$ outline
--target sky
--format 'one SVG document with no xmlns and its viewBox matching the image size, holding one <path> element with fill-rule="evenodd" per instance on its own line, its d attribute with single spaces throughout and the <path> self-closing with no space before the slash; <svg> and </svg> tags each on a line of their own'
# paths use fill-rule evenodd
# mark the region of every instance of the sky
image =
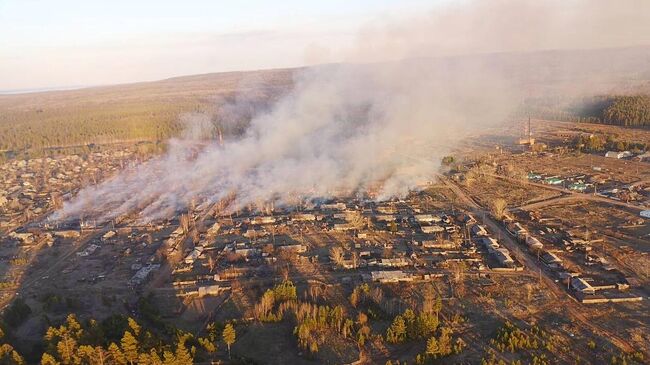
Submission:
<svg viewBox="0 0 650 365">
<path fill-rule="evenodd" d="M 345 49 L 355 42 L 359 30 L 366 24 L 380 19 L 406 17 L 426 11 L 445 0 L 367 0 L 289 1 L 242 0 L 238 1 L 196 0 L 175 1 L 163 0 L 0 0 L 0 90 L 51 88 L 98 85 L 151 80 L 182 75 L 224 71 L 287 67 L 340 61 Z"/>
<path fill-rule="evenodd" d="M 336 62 L 378 62 L 406 58 L 494 52 L 521 52 L 549 49 L 616 47 L 650 44 L 650 0 L 333 0 L 321 1 L 275 0 L 176 0 L 0 0 L 0 91 L 58 88 L 126 83 L 213 72 L 291 67 Z"/>
</svg>

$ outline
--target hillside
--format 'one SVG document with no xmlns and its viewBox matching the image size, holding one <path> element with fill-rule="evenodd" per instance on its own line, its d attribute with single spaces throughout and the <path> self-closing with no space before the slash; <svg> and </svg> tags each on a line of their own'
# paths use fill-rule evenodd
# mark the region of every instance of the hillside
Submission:
<svg viewBox="0 0 650 365">
<path fill-rule="evenodd" d="M 265 100 L 275 98 L 292 85 L 292 70 L 284 70 L 220 73 L 173 78 L 160 81 L 73 90 L 0 96 L 0 150 L 17 150 L 125 140 L 156 140 L 165 139 L 179 132 L 182 127 L 179 122 L 179 116 L 184 113 L 194 112 L 203 113 L 212 112 L 222 103 L 243 94 L 254 100 Z"/>
<path fill-rule="evenodd" d="M 0 151 L 10 152 L 35 151 L 50 147 L 55 147 L 137 140 L 161 141 L 178 134 L 183 128 L 180 116 L 186 113 L 202 113 L 218 124 L 223 115 L 234 112 L 218 113 L 227 102 L 242 101 L 250 110 L 236 117 L 244 120 L 229 132 L 238 133 L 245 127 L 246 119 L 259 106 L 266 106 L 291 89 L 296 68 L 258 71 L 219 73 L 179 77 L 159 81 L 62 91 L 7 95 L 0 95 Z M 614 49 L 547 51 L 526 53 L 504 53 L 406 60 L 399 67 L 421 67 L 424 72 L 446 74 L 462 67 L 481 65 L 515 82 L 526 95 L 521 97 L 529 102 L 528 108 L 535 116 L 566 120 L 591 121 L 632 126 L 647 125 L 647 117 L 637 111 L 640 99 L 612 99 L 611 95 L 634 95 L 650 92 L 650 46 Z M 357 67 L 364 68 L 381 67 L 381 64 L 352 66 L 343 64 L 338 67 Z M 604 95 L 594 104 L 593 95 Z"/>
</svg>

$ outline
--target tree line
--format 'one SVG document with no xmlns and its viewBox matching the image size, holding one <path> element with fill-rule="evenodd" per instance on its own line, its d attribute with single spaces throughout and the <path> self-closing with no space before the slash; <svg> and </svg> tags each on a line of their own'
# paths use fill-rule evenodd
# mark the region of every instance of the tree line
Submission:
<svg viewBox="0 0 650 365">
<path fill-rule="evenodd" d="M 638 95 L 609 95 L 569 100 L 568 102 L 560 99 L 544 98 L 530 99 L 526 101 L 523 112 L 534 117 L 545 119 L 575 122 L 595 123 L 631 127 L 650 127 L 650 95 L 640 94 Z"/>
<path fill-rule="evenodd" d="M 236 342 L 236 330 L 232 323 L 220 324 L 211 322 L 202 336 L 183 331 L 162 321 L 156 309 L 146 308 L 153 305 L 150 298 L 144 298 L 138 305 L 146 328 L 133 318 L 116 314 L 99 321 L 92 319 L 80 321 L 75 314 L 69 314 L 62 324 L 50 324 L 41 341 L 30 347 L 19 343 L 11 332 L 26 320 L 32 310 L 20 299 L 16 300 L 3 315 L 0 324 L 0 364 L 13 365 L 21 365 L 39 362 L 44 365 L 188 365 L 200 361 L 219 359 L 218 347 L 227 348 L 229 356 L 231 346 Z"/>
</svg>

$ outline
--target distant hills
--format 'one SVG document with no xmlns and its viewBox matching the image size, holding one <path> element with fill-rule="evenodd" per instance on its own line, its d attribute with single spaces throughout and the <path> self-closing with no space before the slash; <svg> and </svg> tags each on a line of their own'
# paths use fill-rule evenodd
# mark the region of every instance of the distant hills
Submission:
<svg viewBox="0 0 650 365">
<path fill-rule="evenodd" d="M 0 151 L 17 151 L 82 144 L 132 140 L 163 140 L 178 134 L 184 128 L 179 117 L 186 113 L 199 113 L 218 123 L 220 108 L 227 102 L 245 100 L 248 105 L 268 105 L 292 88 L 294 74 L 301 69 L 276 69 L 259 71 L 218 73 L 178 77 L 152 82 L 22 94 L 0 95 Z M 426 59 L 414 59 L 402 61 L 407 68 L 410 63 L 423 64 L 444 72 L 460 65 L 476 63 L 502 74 L 520 85 L 523 99 L 533 104 L 536 110 L 567 110 L 567 97 L 577 101 L 580 97 L 642 94 L 650 92 L 650 47 L 625 48 L 586 50 L 564 50 L 523 53 L 500 53 Z M 640 113 L 634 115 L 635 123 L 621 122 L 618 117 L 630 114 L 621 109 L 628 105 L 639 106 L 639 99 L 616 102 L 616 110 L 597 120 L 604 123 L 642 126 Z M 331 65 L 330 67 L 379 67 L 376 65 Z M 597 119 L 583 119 L 590 122 Z M 573 114 L 577 110 L 573 104 Z"/>
</svg>

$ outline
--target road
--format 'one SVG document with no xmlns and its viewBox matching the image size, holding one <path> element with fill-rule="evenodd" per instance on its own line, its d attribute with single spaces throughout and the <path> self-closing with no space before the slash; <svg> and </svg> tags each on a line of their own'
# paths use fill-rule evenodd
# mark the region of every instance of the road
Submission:
<svg viewBox="0 0 650 365">
<path fill-rule="evenodd" d="M 483 217 L 483 224 L 494 234 L 498 234 L 500 238 L 499 242 L 509 249 L 519 261 L 524 263 L 527 269 L 540 273 L 540 279 L 551 293 L 555 296 L 558 301 L 558 305 L 563 306 L 569 316 L 579 321 L 585 328 L 589 328 L 593 333 L 605 338 L 624 351 L 629 353 L 635 351 L 634 347 L 630 345 L 627 341 L 616 334 L 608 331 L 595 324 L 588 318 L 584 314 L 584 307 L 571 297 L 549 276 L 550 274 L 543 265 L 530 255 L 523 252 L 520 247 L 503 227 L 492 218 L 487 211 L 483 208 L 470 196 L 457 185 L 445 177 L 439 176 L 440 180 L 448 187 L 469 207 L 471 211 L 477 217 Z"/>
</svg>

